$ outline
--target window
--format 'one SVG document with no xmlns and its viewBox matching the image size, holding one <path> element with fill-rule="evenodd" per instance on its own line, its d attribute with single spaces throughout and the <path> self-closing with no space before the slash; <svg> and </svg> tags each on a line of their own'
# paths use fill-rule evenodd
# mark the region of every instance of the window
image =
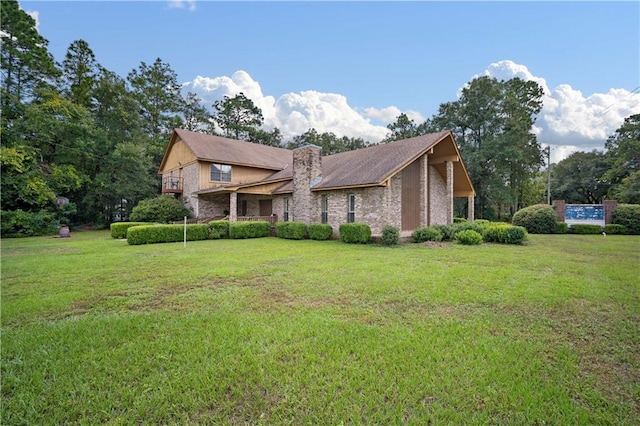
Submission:
<svg viewBox="0 0 640 426">
<path fill-rule="evenodd" d="M 287 198 L 284 198 L 284 204 L 283 221 L 287 222 L 288 220 L 289 222 L 289 197 L 285 197 Z"/>
<path fill-rule="evenodd" d="M 328 196 L 326 195 L 322 195 L 321 200 L 321 221 L 324 225 L 328 223 Z"/>
<path fill-rule="evenodd" d="M 210 180 L 213 181 L 231 182 L 231 165 L 215 164 L 211 164 Z"/>
<path fill-rule="evenodd" d="M 355 218 L 356 200 L 355 194 L 349 194 L 348 197 L 348 211 L 347 222 L 352 223 L 350 222 L 355 222 Z"/>
</svg>

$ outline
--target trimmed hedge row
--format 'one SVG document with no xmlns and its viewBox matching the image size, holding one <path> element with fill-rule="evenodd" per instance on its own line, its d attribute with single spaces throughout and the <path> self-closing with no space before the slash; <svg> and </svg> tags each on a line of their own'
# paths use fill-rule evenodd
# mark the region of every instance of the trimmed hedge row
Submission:
<svg viewBox="0 0 640 426">
<path fill-rule="evenodd" d="M 603 232 L 603 228 L 599 225 L 591 224 L 573 224 L 569 229 L 569 233 L 574 234 L 580 234 L 584 235 L 595 234 L 600 234 Z"/>
<path fill-rule="evenodd" d="M 280 238 L 286 239 L 301 240 L 305 238 L 307 233 L 307 225 L 302 222 L 277 222 L 275 226 L 276 230 L 276 236 Z"/>
<path fill-rule="evenodd" d="M 229 221 L 227 220 L 216 220 L 209 222 L 210 229 L 213 230 L 211 231 L 215 230 L 219 236 L 219 238 L 225 239 L 229 238 Z"/>
<path fill-rule="evenodd" d="M 245 221 L 241 222 L 233 222 L 229 224 L 229 237 L 232 239 L 260 238 L 269 236 L 271 227 L 270 223 L 266 221 Z"/>
<path fill-rule="evenodd" d="M 522 244 L 526 241 L 528 233 L 524 227 L 505 224 L 496 224 L 490 226 L 485 229 L 482 235 L 485 242 L 490 242 L 506 244 Z"/>
<path fill-rule="evenodd" d="M 130 245 L 136 245 L 160 243 L 175 242 L 183 241 L 184 237 L 184 225 L 142 225 L 130 227 L 127 232 L 127 243 Z M 194 241 L 210 239 L 218 237 L 210 232 L 210 228 L 208 224 L 188 224 L 186 235 L 188 241 Z"/>
<path fill-rule="evenodd" d="M 371 229 L 369 225 L 365 223 L 357 222 L 352 222 L 350 223 L 344 223 L 339 226 L 340 240 L 345 243 L 362 244 L 366 244 L 370 242 L 371 238 Z"/>
<path fill-rule="evenodd" d="M 110 234 L 112 238 L 117 239 L 123 239 L 127 237 L 127 233 L 128 229 L 134 226 L 149 225 L 153 224 L 149 222 L 117 222 L 110 225 Z"/>
</svg>

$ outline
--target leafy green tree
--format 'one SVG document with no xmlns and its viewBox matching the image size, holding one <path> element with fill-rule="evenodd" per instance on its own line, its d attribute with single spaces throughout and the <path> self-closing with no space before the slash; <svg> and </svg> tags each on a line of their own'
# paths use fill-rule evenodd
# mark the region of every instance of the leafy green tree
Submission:
<svg viewBox="0 0 640 426">
<path fill-rule="evenodd" d="M 605 144 L 606 151 L 606 158 L 610 169 L 604 176 L 612 185 L 609 194 L 609 198 L 616 199 L 621 202 L 630 203 L 640 203 L 640 193 L 638 190 L 640 176 L 640 114 L 635 114 L 626 118 L 620 128 L 616 130 L 615 134 L 608 138 Z"/>
<path fill-rule="evenodd" d="M 252 142 L 271 146 L 280 147 L 282 144 L 282 135 L 279 129 L 276 126 L 271 132 L 260 129 L 255 130 L 250 133 L 248 141 Z"/>
<path fill-rule="evenodd" d="M 0 181 L 2 210 L 28 210 L 44 208 L 55 200 L 56 194 L 47 183 L 45 176 L 36 159 L 35 149 L 23 145 L 14 147 L 0 146 L 0 161 L 2 178 Z"/>
<path fill-rule="evenodd" d="M 143 200 L 138 205 L 134 207 L 130 216 L 130 221 L 143 222 L 154 222 L 165 223 L 182 220 L 185 217 L 191 217 L 191 211 L 178 200 L 168 195 L 161 195 L 157 197 Z"/>
<path fill-rule="evenodd" d="M 428 133 L 429 123 L 428 121 L 418 125 L 404 113 L 402 113 L 397 117 L 396 122 L 387 125 L 387 128 L 392 132 L 381 142 L 386 143 L 394 141 L 401 140 L 423 135 Z"/>
<path fill-rule="evenodd" d="M 264 120 L 261 109 L 254 104 L 252 100 L 248 98 L 242 92 L 233 97 L 224 96 L 223 100 L 215 101 L 213 105 L 214 110 L 213 119 L 223 131 L 225 136 L 231 138 L 241 140 L 249 140 L 252 134 L 255 134 L 263 124 Z"/>
<path fill-rule="evenodd" d="M 85 40 L 76 40 L 69 46 L 62 65 L 62 75 L 61 79 L 62 87 L 62 92 L 66 98 L 79 105 L 89 108 L 91 107 L 93 93 L 100 73 L 100 66 L 97 62 L 94 54 Z"/>
<path fill-rule="evenodd" d="M 128 75 L 128 80 L 131 86 L 134 97 L 140 104 L 140 115 L 142 127 L 149 139 L 148 141 L 149 147 L 148 151 L 152 156 L 154 164 L 159 166 L 165 147 L 173 128 L 182 126 L 182 121 L 179 116 L 183 109 L 184 102 L 180 92 L 180 86 L 177 81 L 177 75 L 170 65 L 157 58 L 151 66 L 142 61 L 138 68 L 131 71 Z"/>
<path fill-rule="evenodd" d="M 551 187 L 552 198 L 565 200 L 567 203 L 586 204 L 600 203 L 609 190 L 610 184 L 602 178 L 608 169 L 608 165 L 604 153 L 594 150 L 591 152 L 576 152 L 558 163 L 552 166 L 551 173 Z"/>
<path fill-rule="evenodd" d="M 534 82 L 526 82 L 518 78 L 502 81 L 485 76 L 472 80 L 462 90 L 461 96 L 457 101 L 441 104 L 438 113 L 429 121 L 425 123 L 425 131 L 451 130 L 455 136 L 477 194 L 475 211 L 479 217 L 493 219 L 505 208 L 514 213 L 521 204 L 520 198 L 524 188 L 530 179 L 535 179 L 535 174 L 543 162 L 542 149 L 531 130 L 536 116 L 542 106 L 542 89 Z"/>
</svg>

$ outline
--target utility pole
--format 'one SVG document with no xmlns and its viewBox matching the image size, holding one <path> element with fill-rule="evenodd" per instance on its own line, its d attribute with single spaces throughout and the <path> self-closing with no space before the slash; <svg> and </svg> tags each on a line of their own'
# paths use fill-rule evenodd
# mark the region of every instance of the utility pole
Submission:
<svg viewBox="0 0 640 426">
<path fill-rule="evenodd" d="M 550 159 L 551 146 L 549 145 L 548 145 L 546 150 L 547 156 L 547 205 L 551 205 L 551 197 L 550 192 L 551 180 Z"/>
</svg>

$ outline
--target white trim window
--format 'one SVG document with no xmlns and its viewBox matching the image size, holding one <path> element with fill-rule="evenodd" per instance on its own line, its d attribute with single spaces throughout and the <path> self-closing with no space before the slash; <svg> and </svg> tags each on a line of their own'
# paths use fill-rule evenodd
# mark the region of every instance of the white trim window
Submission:
<svg viewBox="0 0 640 426">
<path fill-rule="evenodd" d="M 212 163 L 210 170 L 210 181 L 215 182 L 231 182 L 231 172 L 232 168 L 231 165 Z"/>
<path fill-rule="evenodd" d="M 349 194 L 348 197 L 348 209 L 347 222 L 350 223 L 355 222 L 356 201 L 356 197 L 355 194 Z"/>
</svg>

